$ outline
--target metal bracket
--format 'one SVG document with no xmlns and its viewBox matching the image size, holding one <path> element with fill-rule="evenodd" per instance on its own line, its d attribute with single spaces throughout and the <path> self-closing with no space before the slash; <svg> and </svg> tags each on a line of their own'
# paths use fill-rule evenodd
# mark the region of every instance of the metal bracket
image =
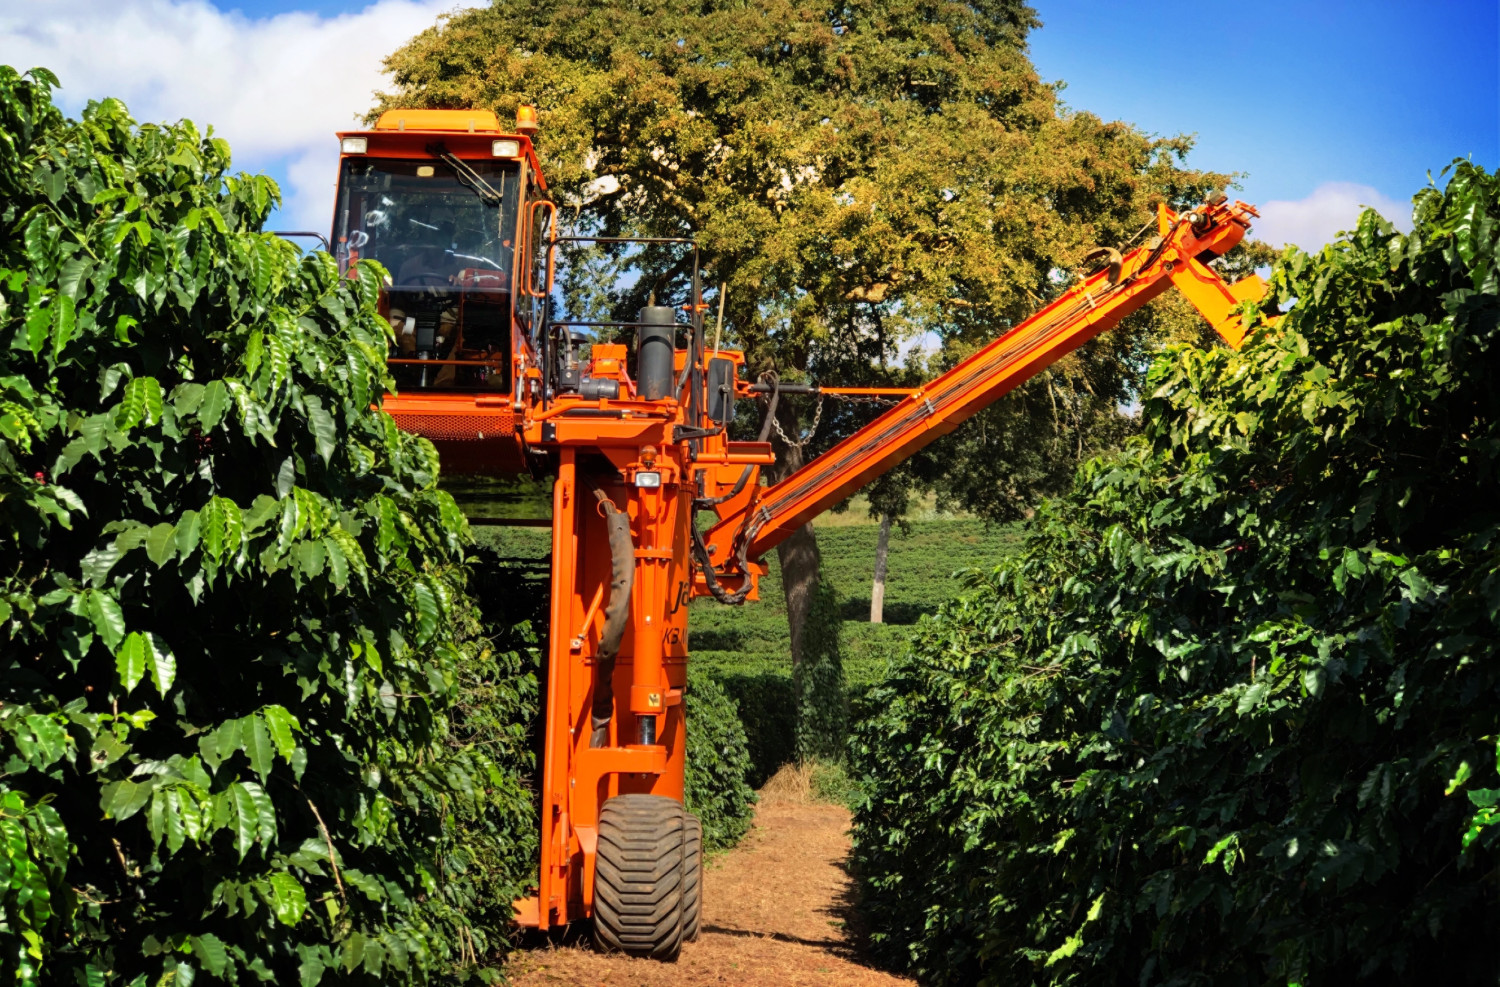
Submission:
<svg viewBox="0 0 1500 987">
<path fill-rule="evenodd" d="M 722 427 L 703 428 L 691 426 L 679 425 L 673 427 L 673 442 L 682 442 L 714 436 L 722 433 Z"/>
</svg>

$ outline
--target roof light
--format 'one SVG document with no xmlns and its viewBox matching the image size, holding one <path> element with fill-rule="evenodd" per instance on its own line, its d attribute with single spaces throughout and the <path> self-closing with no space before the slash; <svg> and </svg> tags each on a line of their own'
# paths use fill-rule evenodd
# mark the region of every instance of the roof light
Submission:
<svg viewBox="0 0 1500 987">
<path fill-rule="evenodd" d="M 367 152 L 368 144 L 368 139 L 364 137 L 344 137 L 341 142 L 341 151 L 345 154 L 363 154 Z"/>
<path fill-rule="evenodd" d="M 539 121 L 536 107 L 529 104 L 520 104 L 517 110 L 516 128 L 517 132 L 529 136 L 534 135 L 539 129 Z"/>
<path fill-rule="evenodd" d="M 520 155 L 520 146 L 518 141 L 514 140 L 495 140 L 492 144 L 492 154 L 496 157 L 515 157 Z"/>
<path fill-rule="evenodd" d="M 635 475 L 635 485 L 639 488 L 659 488 L 661 485 L 661 476 L 660 472 L 652 472 L 638 471 Z"/>
</svg>

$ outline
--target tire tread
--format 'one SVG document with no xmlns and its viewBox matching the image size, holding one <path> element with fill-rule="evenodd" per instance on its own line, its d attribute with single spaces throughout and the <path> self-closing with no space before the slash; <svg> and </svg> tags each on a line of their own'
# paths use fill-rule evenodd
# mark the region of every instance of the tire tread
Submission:
<svg viewBox="0 0 1500 987">
<path fill-rule="evenodd" d="M 678 801 L 669 798 L 647 795 L 620 795 L 606 801 L 600 812 L 594 876 L 594 931 L 596 943 L 603 949 L 668 961 L 677 959 L 686 929 L 684 899 L 689 818 Z"/>
</svg>

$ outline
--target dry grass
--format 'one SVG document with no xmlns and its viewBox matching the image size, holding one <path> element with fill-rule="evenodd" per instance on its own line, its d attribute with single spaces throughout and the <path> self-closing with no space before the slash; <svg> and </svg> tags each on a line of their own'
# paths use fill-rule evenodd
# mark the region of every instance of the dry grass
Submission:
<svg viewBox="0 0 1500 987">
<path fill-rule="evenodd" d="M 817 767 L 810 763 L 798 764 L 790 763 L 785 765 L 763 785 L 759 792 L 760 803 L 766 805 L 805 805 L 814 801 L 814 774 Z"/>
</svg>

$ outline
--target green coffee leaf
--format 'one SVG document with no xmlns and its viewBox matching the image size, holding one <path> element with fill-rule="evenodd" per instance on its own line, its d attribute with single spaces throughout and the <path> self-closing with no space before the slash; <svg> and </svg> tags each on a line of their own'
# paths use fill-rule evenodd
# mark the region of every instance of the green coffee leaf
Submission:
<svg viewBox="0 0 1500 987">
<path fill-rule="evenodd" d="M 176 526 L 170 523 L 163 522 L 152 527 L 147 534 L 144 542 L 148 558 L 159 567 L 163 566 L 175 556 L 177 548 L 176 544 L 177 530 Z"/>
<path fill-rule="evenodd" d="M 146 660 L 147 670 L 159 694 L 166 697 L 176 678 L 177 668 L 176 658 L 164 641 L 153 633 L 147 632 L 144 636 L 146 647 Z"/>
<path fill-rule="evenodd" d="M 276 748 L 277 753 L 284 759 L 289 760 L 296 748 L 295 733 L 301 729 L 297 718 L 281 705 L 271 705 L 263 708 L 260 713 L 270 737 Z"/>
<path fill-rule="evenodd" d="M 326 556 L 330 578 L 333 582 L 336 589 L 343 590 L 347 585 L 348 581 L 349 563 L 342 546 L 336 538 L 330 536 L 323 538 L 323 545 Z"/>
<path fill-rule="evenodd" d="M 132 692 L 146 674 L 148 646 L 144 635 L 138 632 L 133 632 L 122 642 L 116 652 L 116 664 L 119 681 L 125 688 L 127 694 Z"/>
<path fill-rule="evenodd" d="M 35 756 L 28 758 L 34 767 L 46 768 L 64 756 L 71 746 L 71 741 L 63 725 L 58 718 L 44 714 L 27 714 L 24 719 L 26 726 L 35 745 Z M 17 732 L 16 738 L 19 743 L 23 735 Z"/>
<path fill-rule="evenodd" d="M 201 526 L 200 516 L 197 511 L 188 510 L 183 512 L 175 526 L 175 552 L 185 560 L 199 545 Z"/>
<path fill-rule="evenodd" d="M 230 405 L 230 396 L 228 388 L 223 380 L 216 379 L 205 384 L 198 410 L 198 417 L 204 431 L 211 432 L 219 425 Z"/>
<path fill-rule="evenodd" d="M 193 953 L 211 975 L 221 978 L 230 967 L 229 957 L 224 944 L 218 937 L 210 932 L 189 937 L 189 943 Z"/>
<path fill-rule="evenodd" d="M 246 783 L 236 782 L 220 795 L 227 805 L 226 820 L 234 835 L 235 846 L 242 861 L 258 839 L 259 825 L 259 811 Z"/>
<path fill-rule="evenodd" d="M 114 424 L 119 430 L 127 432 L 139 424 L 154 425 L 160 420 L 164 408 L 160 383 L 154 377 L 137 377 L 127 383 L 115 413 Z"/>
<path fill-rule="evenodd" d="M 40 356 L 50 332 L 52 317 L 52 312 L 49 308 L 35 307 L 26 318 L 26 335 L 28 346 L 33 356 Z"/>
<path fill-rule="evenodd" d="M 418 634 L 418 645 L 425 643 L 436 631 L 441 616 L 436 596 L 425 581 L 418 581 L 413 584 L 412 590 L 414 606 L 417 612 Z"/>
<path fill-rule="evenodd" d="M 58 287 L 62 294 L 76 301 L 84 294 L 84 286 L 93 268 L 92 261 L 85 256 L 77 256 L 64 261 L 59 274 Z"/>
<path fill-rule="evenodd" d="M 216 564 L 228 557 L 232 557 L 240 549 L 243 526 L 240 508 L 232 499 L 214 496 L 199 514 L 200 539 L 205 555 Z"/>
<path fill-rule="evenodd" d="M 50 309 L 52 314 L 51 325 L 52 351 L 53 359 L 58 359 L 66 346 L 76 336 L 77 324 L 75 301 L 66 295 L 56 296 Z"/>
<path fill-rule="evenodd" d="M 85 591 L 84 599 L 85 611 L 95 631 L 109 648 L 113 649 L 119 646 L 125 635 L 125 620 L 119 604 L 111 595 L 102 590 L 95 589 Z"/>
<path fill-rule="evenodd" d="M 152 792 L 152 785 L 127 780 L 122 780 L 105 785 L 101 793 L 100 805 L 105 817 L 120 820 L 127 819 L 144 807 Z"/>
<path fill-rule="evenodd" d="M 100 388 L 99 400 L 104 402 L 118 387 L 121 379 L 128 379 L 134 374 L 128 363 L 118 362 L 100 370 L 98 377 Z"/>
<path fill-rule="evenodd" d="M 173 406 L 174 412 L 180 417 L 188 416 L 197 413 L 202 404 L 206 389 L 202 384 L 191 382 L 186 382 L 176 386 L 172 391 L 170 396 Z"/>
<path fill-rule="evenodd" d="M 97 547 L 84 557 L 81 564 L 81 572 L 85 582 L 97 586 L 102 586 L 107 580 L 109 575 L 124 553 L 118 542 L 114 541 L 107 545 Z"/>
<path fill-rule="evenodd" d="M 258 716 L 247 716 L 240 720 L 242 732 L 240 744 L 250 761 L 251 767 L 263 781 L 269 776 L 276 751 L 265 720 Z"/>
<path fill-rule="evenodd" d="M 279 872 L 271 875 L 269 882 L 270 888 L 269 903 L 277 920 L 287 926 L 294 926 L 300 921 L 307 908 L 306 892 L 301 883 L 288 872 Z"/>
<path fill-rule="evenodd" d="M 316 442 L 318 453 L 325 463 L 330 463 L 336 447 L 337 430 L 332 416 L 320 406 L 310 405 L 307 410 L 310 424 Z"/>
</svg>

